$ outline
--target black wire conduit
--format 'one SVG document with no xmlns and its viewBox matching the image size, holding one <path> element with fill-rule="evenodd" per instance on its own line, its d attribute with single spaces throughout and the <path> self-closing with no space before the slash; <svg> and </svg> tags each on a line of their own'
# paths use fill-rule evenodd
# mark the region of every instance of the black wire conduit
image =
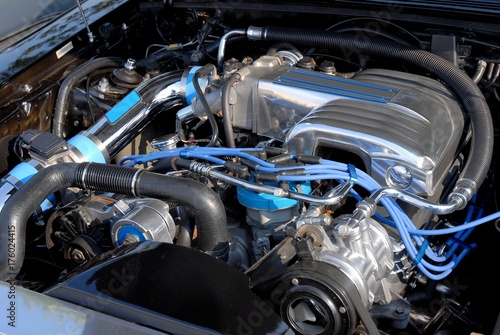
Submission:
<svg viewBox="0 0 500 335">
<path fill-rule="evenodd" d="M 365 39 L 356 39 L 352 35 L 325 31 L 307 30 L 273 27 L 248 27 L 247 34 L 248 39 L 276 42 L 287 42 L 297 45 L 303 45 L 329 48 L 344 51 L 347 55 L 363 53 L 390 59 L 394 59 L 417 66 L 436 75 L 450 86 L 461 100 L 470 117 L 472 128 L 472 138 L 469 158 L 457 183 L 454 190 L 450 195 L 449 200 L 459 201 L 462 209 L 477 190 L 486 176 L 492 159 L 494 138 L 493 125 L 489 107 L 481 91 L 466 73 L 446 60 L 427 51 L 390 41 L 375 38 Z"/>
<path fill-rule="evenodd" d="M 181 203 L 193 218 L 198 229 L 197 248 L 202 251 L 222 260 L 227 260 L 228 254 L 228 237 L 226 216 L 224 206 L 219 196 L 207 186 L 194 180 L 167 176 L 140 169 L 95 163 L 63 163 L 45 168 L 34 176 L 6 202 L 0 214 L 0 245 L 4 246 L 0 251 L 0 280 L 10 280 L 16 277 L 22 266 L 25 254 L 25 246 L 27 222 L 32 214 L 49 195 L 59 190 L 70 187 L 77 187 L 85 189 L 118 193 L 129 195 L 150 197 Z"/>
<path fill-rule="evenodd" d="M 201 102 L 205 113 L 209 121 L 212 131 L 212 135 L 210 141 L 206 146 L 209 147 L 216 146 L 219 139 L 219 132 L 218 128 L 217 123 L 205 96 L 199 84 L 198 80 L 212 73 L 216 69 L 211 65 L 206 65 L 197 70 L 194 75 L 192 83 L 195 90 L 198 98 Z"/>
</svg>

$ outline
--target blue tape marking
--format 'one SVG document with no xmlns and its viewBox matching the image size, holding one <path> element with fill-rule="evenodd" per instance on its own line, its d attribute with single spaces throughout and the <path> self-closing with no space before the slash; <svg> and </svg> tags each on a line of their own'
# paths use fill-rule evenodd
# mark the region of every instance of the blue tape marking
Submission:
<svg viewBox="0 0 500 335">
<path fill-rule="evenodd" d="M 188 105 L 191 105 L 192 101 L 193 98 L 197 97 L 196 91 L 194 87 L 193 82 L 194 76 L 197 71 L 197 70 L 201 68 L 201 66 L 194 66 L 189 72 L 187 78 L 185 90 L 185 98 Z M 199 79 L 200 83 L 201 79 Z"/>
<path fill-rule="evenodd" d="M 197 147 L 189 147 L 184 149 L 179 152 L 179 156 L 180 158 L 184 158 L 186 159 L 191 158 L 191 154 L 190 156 L 191 151 L 195 149 Z"/>
<path fill-rule="evenodd" d="M 418 254 L 414 260 L 415 261 L 413 261 L 415 265 L 418 265 L 421 261 L 429 244 L 427 240 L 425 239 L 423 242 Z"/>
<path fill-rule="evenodd" d="M 79 150 L 84 157 L 84 161 L 99 163 L 106 163 L 106 160 L 103 154 L 99 149 L 95 143 L 87 137 L 78 133 L 67 142 L 72 145 Z"/>
<path fill-rule="evenodd" d="M 348 164 L 348 172 L 350 176 L 350 181 L 357 184 L 358 178 L 356 171 L 356 167 L 354 165 L 350 164 Z"/>
<path fill-rule="evenodd" d="M 16 178 L 24 184 L 25 183 L 34 175 L 39 171 L 36 168 L 29 164 L 25 162 L 20 162 L 17 166 L 13 168 L 9 174 L 14 177 Z"/>
<path fill-rule="evenodd" d="M 9 175 L 18 180 L 23 184 L 29 181 L 38 171 L 35 167 L 30 164 L 26 162 L 21 162 L 15 167 L 10 171 Z M 52 194 L 46 199 L 41 203 L 40 207 L 42 210 L 44 212 L 52 208 L 56 202 L 56 197 Z M 5 180 L 16 188 L 15 184 L 13 180 L 9 180 L 9 177 Z"/>
<path fill-rule="evenodd" d="M 109 122 L 113 123 L 120 119 L 123 115 L 139 102 L 140 102 L 141 98 L 139 94 L 135 91 L 132 91 L 122 100 L 117 104 L 110 110 L 105 115 Z"/>
</svg>

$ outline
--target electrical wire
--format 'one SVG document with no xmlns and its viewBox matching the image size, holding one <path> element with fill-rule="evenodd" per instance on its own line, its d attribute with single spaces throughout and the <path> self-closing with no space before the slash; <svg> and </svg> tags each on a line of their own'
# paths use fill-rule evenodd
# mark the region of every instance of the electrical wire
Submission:
<svg viewBox="0 0 500 335">
<path fill-rule="evenodd" d="M 500 211 L 484 217 L 482 209 L 476 210 L 474 202 L 471 203 L 465 222 L 460 226 L 430 230 L 424 229 L 417 229 L 406 213 L 401 208 L 393 198 L 382 198 L 381 203 L 388 213 L 392 220 L 383 218 L 382 223 L 387 224 L 397 229 L 410 258 L 419 270 L 430 279 L 440 280 L 448 276 L 474 245 L 466 245 L 465 240 L 471 233 L 473 228 L 496 219 L 500 217 Z M 129 156 L 125 157 L 120 161 L 120 165 L 132 166 L 136 164 L 142 164 L 164 158 L 179 157 L 189 159 L 200 159 L 223 167 L 228 161 L 220 157 L 235 157 L 248 160 L 255 164 L 255 170 L 259 172 L 277 173 L 278 181 L 291 182 L 303 182 L 317 180 L 333 180 L 340 181 L 353 180 L 351 168 L 346 164 L 329 160 L 320 159 L 319 163 L 302 166 L 279 167 L 255 156 L 250 153 L 263 151 L 259 148 L 243 149 L 203 147 L 194 146 L 185 148 L 179 148 L 142 155 Z M 371 193 L 381 188 L 380 184 L 362 170 L 355 169 L 355 178 L 356 184 Z M 447 249 L 437 248 L 429 243 L 427 237 L 455 234 L 444 243 Z M 280 172 L 298 168 L 303 169 L 304 175 L 297 176 L 279 175 Z M 360 196 L 352 189 L 351 194 L 360 201 Z"/>
</svg>

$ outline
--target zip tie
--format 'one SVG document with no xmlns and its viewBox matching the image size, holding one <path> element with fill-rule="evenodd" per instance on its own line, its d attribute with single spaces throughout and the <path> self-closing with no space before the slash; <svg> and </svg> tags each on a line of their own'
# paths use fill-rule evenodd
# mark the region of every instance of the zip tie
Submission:
<svg viewBox="0 0 500 335">
<path fill-rule="evenodd" d="M 423 242 L 418 254 L 417 255 L 415 259 L 413 261 L 415 265 L 418 265 L 421 261 L 429 244 L 428 240 L 426 238 Z"/>
<path fill-rule="evenodd" d="M 358 179 L 358 177 L 356 171 L 356 167 L 354 165 L 350 164 L 348 164 L 348 172 L 350 176 L 350 181 L 353 183 L 357 183 Z"/>
<path fill-rule="evenodd" d="M 450 237 L 450 239 L 452 242 L 457 244 L 464 249 L 469 251 L 475 248 L 475 244 L 471 244 L 465 243 L 465 241 L 459 239 L 454 236 Z"/>
<path fill-rule="evenodd" d="M 180 159 L 181 158 L 185 158 L 186 159 L 190 158 L 190 151 L 192 151 L 192 149 L 188 148 L 181 150 L 179 154 Z"/>
</svg>

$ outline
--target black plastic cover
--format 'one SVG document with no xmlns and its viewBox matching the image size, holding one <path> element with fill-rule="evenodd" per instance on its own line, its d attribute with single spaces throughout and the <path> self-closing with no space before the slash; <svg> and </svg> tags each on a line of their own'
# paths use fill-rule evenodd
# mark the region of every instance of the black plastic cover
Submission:
<svg viewBox="0 0 500 335">
<path fill-rule="evenodd" d="M 144 242 L 123 246 L 93 259 L 78 269 L 57 285 L 43 293 L 111 315 L 174 334 L 294 334 L 291 330 L 266 302 L 262 300 L 249 289 L 249 278 L 234 268 L 225 263 L 191 248 L 156 242 Z"/>
<path fill-rule="evenodd" d="M 64 152 L 68 149 L 66 141 L 60 137 L 49 132 L 41 132 L 37 130 L 28 130 L 21 135 L 22 141 L 29 146 L 30 154 L 34 154 L 39 156 L 44 159 L 48 159 Z"/>
</svg>

